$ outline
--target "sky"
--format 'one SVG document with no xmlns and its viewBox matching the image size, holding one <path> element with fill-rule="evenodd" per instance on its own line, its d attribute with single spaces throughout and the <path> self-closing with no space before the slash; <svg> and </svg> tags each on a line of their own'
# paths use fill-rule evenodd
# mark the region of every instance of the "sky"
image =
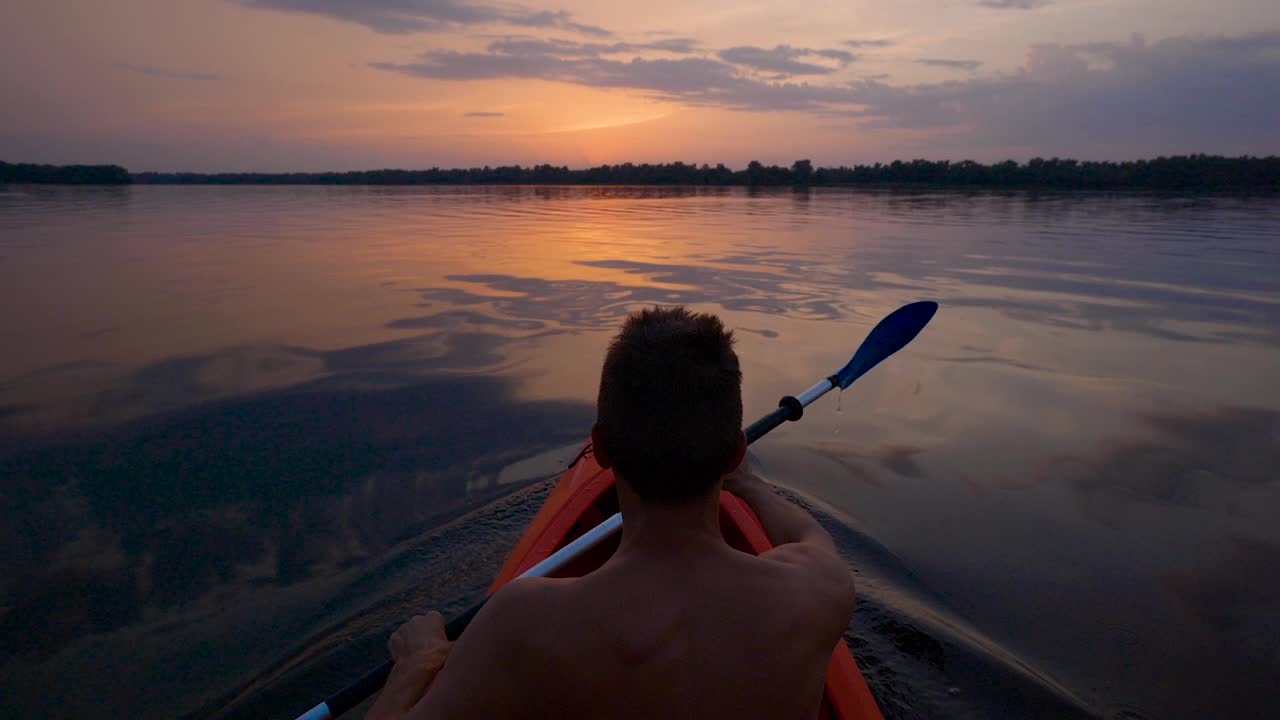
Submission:
<svg viewBox="0 0 1280 720">
<path fill-rule="evenodd" d="M 1233 155 L 1280 154 L 1280 3 L 1274 0 L 652 0 L 631 3 L 552 0 L 18 0 L 6 4 L 0 38 L 0 161 L 121 164 L 134 171 L 303 171 L 550 163 L 575 167 L 626 162 L 789 163 L 802 157 L 827 166 L 915 158 L 990 161 L 1054 156 L 1114 160 L 1200 152 Z"/>
</svg>

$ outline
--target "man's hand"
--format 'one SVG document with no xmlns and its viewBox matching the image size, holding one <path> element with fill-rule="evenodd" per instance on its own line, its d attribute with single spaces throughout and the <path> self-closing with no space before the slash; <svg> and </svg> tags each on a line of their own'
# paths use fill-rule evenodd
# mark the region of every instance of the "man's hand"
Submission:
<svg viewBox="0 0 1280 720">
<path fill-rule="evenodd" d="M 446 638 L 444 618 L 440 613 L 432 611 L 425 615 L 415 616 L 392 635 L 387 645 L 394 662 L 393 669 L 381 693 L 365 720 L 398 720 L 405 717 L 423 696 L 431 682 L 444 665 L 452 645 Z"/>
<path fill-rule="evenodd" d="M 452 644 L 446 638 L 444 618 L 440 613 L 432 611 L 425 615 L 415 616 L 392 635 L 388 643 L 388 648 L 397 667 L 405 662 L 429 665 L 433 664 L 442 666 Z"/>
<path fill-rule="evenodd" d="M 745 456 L 736 469 L 724 477 L 722 488 L 746 500 L 746 496 L 753 490 L 767 489 L 764 482 L 752 472 L 747 459 Z"/>
<path fill-rule="evenodd" d="M 752 472 L 745 457 L 736 469 L 724 477 L 722 488 L 744 501 L 755 513 L 776 548 L 791 544 L 802 544 L 827 550 L 834 557 L 838 557 L 833 541 L 809 513 L 777 494 L 771 486 Z"/>
</svg>

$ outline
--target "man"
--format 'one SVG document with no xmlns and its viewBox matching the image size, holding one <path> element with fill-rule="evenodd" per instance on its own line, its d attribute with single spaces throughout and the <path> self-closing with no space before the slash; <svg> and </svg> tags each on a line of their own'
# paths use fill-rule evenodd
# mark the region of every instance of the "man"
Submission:
<svg viewBox="0 0 1280 720">
<path fill-rule="evenodd" d="M 599 570 L 577 579 L 523 579 L 510 583 L 494 595 L 461 638 L 450 648 L 440 614 L 416 617 L 391 637 L 394 671 L 369 716 L 375 720 L 512 717 L 605 718 L 816 718 L 828 661 L 853 612 L 853 580 L 829 536 L 807 513 L 785 501 L 741 465 L 746 449 L 742 428 L 741 375 L 731 336 L 715 316 L 654 307 L 629 317 L 605 357 L 592 440 L 597 462 L 615 471 L 624 527 L 619 549 Z M 758 558 L 729 548 L 718 526 L 718 502 L 723 488 L 748 502 L 776 547 Z"/>
</svg>

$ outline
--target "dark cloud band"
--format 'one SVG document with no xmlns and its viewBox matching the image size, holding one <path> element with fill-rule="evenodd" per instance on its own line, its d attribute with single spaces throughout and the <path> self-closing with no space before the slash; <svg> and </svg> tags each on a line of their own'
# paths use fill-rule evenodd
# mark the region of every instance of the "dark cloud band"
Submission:
<svg viewBox="0 0 1280 720">
<path fill-rule="evenodd" d="M 982 65 L 982 61 L 970 60 L 942 59 L 931 58 L 924 58 L 913 61 L 917 64 L 938 67 L 971 71 L 975 71 Z"/>
<path fill-rule="evenodd" d="M 239 0 L 244 6 L 324 16 L 343 21 L 359 24 L 381 33 L 398 34 L 443 30 L 458 26 L 496 24 L 533 28 L 557 29 L 598 37 L 611 36 L 610 32 L 602 28 L 576 22 L 569 13 L 562 11 L 537 11 L 518 6 L 480 4 L 462 0 Z"/>
<path fill-rule="evenodd" d="M 797 48 L 786 45 L 778 45 L 771 49 L 749 46 L 738 46 L 717 53 L 722 60 L 757 70 L 788 75 L 805 75 L 828 74 L 835 72 L 855 60 L 855 55 L 842 50 Z M 830 64 L 821 64 L 810 60 L 827 60 Z M 804 62 L 802 58 L 812 59 Z"/>
<path fill-rule="evenodd" d="M 884 48 L 893 46 L 895 42 L 889 39 L 852 39 L 843 41 L 843 46 L 854 48 Z"/>
</svg>

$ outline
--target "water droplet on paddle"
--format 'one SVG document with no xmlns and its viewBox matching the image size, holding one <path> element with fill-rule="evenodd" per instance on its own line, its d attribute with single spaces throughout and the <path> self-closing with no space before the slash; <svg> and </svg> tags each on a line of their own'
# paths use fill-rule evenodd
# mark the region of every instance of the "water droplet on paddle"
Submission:
<svg viewBox="0 0 1280 720">
<path fill-rule="evenodd" d="M 843 388 L 838 389 L 836 411 L 837 415 L 842 415 L 842 406 Z M 838 420 L 833 431 L 833 436 L 838 436 L 840 430 Z"/>
</svg>

